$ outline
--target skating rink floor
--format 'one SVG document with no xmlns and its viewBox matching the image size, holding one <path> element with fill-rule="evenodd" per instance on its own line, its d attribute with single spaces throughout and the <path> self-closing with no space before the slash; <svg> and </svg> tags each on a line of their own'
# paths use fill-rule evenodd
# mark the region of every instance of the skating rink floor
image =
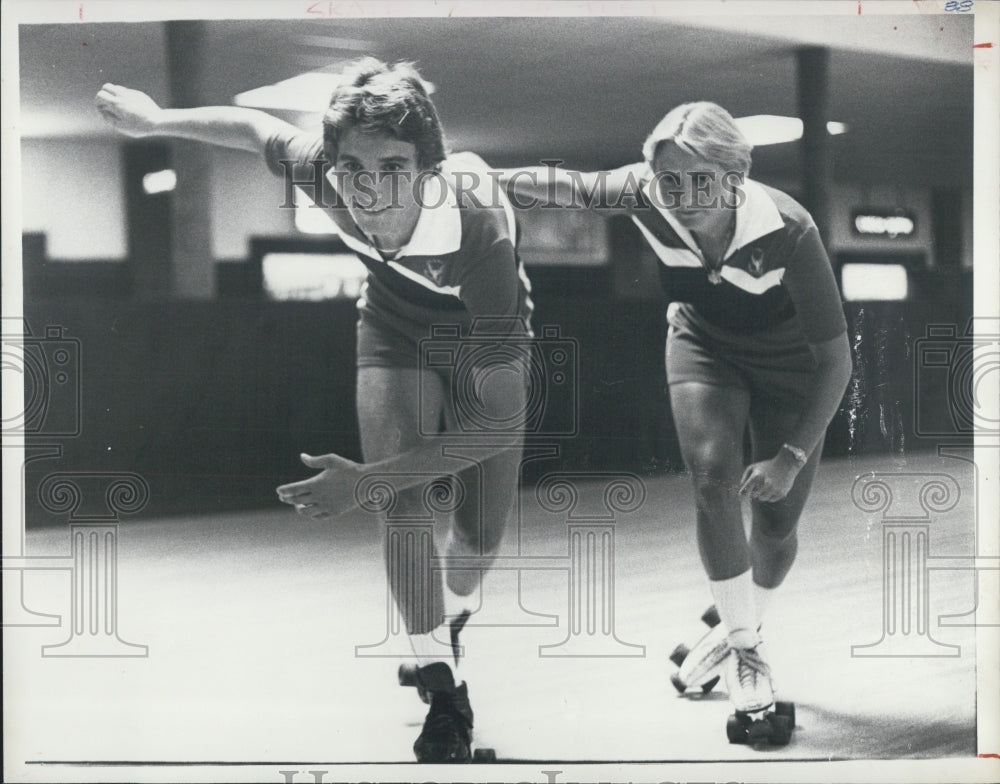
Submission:
<svg viewBox="0 0 1000 784">
<path fill-rule="evenodd" d="M 924 453 L 913 456 L 826 460 L 801 524 L 799 559 L 770 610 L 764 630 L 780 698 L 796 702 L 798 725 L 790 745 L 759 750 L 726 742 L 729 703 L 721 689 L 702 699 L 680 698 L 669 681 L 669 653 L 678 642 L 693 643 L 703 631 L 698 617 L 711 600 L 695 547 L 692 498 L 685 475 L 646 477 L 639 507 L 601 522 L 607 477 L 579 478 L 580 503 L 570 512 L 542 508 L 534 486 L 523 489 L 520 526 L 510 529 L 501 551 L 510 566 L 487 575 L 476 615 L 462 637 L 467 651 L 460 672 L 470 685 L 478 743 L 515 762 L 493 767 L 414 766 L 411 749 L 426 710 L 413 691 L 397 686 L 395 619 L 388 605 L 377 516 L 360 510 L 334 521 L 306 521 L 278 503 L 266 510 L 199 517 L 123 520 L 118 530 L 116 634 L 125 642 L 148 647 L 144 657 L 86 658 L 42 655 L 71 636 L 71 571 L 5 568 L 5 765 L 9 781 L 561 781 L 894 781 L 998 780 L 997 753 L 996 629 L 975 627 L 976 592 L 997 598 L 996 543 L 995 507 L 979 510 L 974 465 L 963 460 Z M 614 531 L 575 572 L 567 552 L 569 524 L 595 524 Z M 53 558 L 70 554 L 70 536 L 64 527 L 28 531 L 24 556 Z M 575 636 L 569 622 L 575 601 L 592 590 L 602 611 Z M 873 489 L 864 499 L 855 480 L 872 472 L 880 473 L 893 498 L 886 507 Z"/>
</svg>

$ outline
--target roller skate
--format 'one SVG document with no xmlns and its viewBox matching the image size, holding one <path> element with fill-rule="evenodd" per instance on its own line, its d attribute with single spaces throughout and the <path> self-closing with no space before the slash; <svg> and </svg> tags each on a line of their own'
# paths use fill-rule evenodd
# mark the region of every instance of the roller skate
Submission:
<svg viewBox="0 0 1000 784">
<path fill-rule="evenodd" d="M 726 682 L 734 712 L 727 720 L 727 735 L 729 742 L 757 746 L 770 745 L 783 746 L 789 742 L 795 723 L 794 702 L 775 702 L 769 667 L 760 654 L 759 645 L 748 648 L 732 648 L 725 665 Z"/>
<path fill-rule="evenodd" d="M 418 762 L 440 763 L 451 762 L 467 762 L 471 760 L 471 748 L 473 717 L 466 684 L 456 685 L 450 668 L 446 663 L 438 662 L 417 669 L 415 674 L 418 682 L 418 687 L 429 699 L 430 709 L 426 717 L 422 731 L 412 747 Z"/>
<path fill-rule="evenodd" d="M 415 688 L 422 701 L 430 706 L 423 728 L 413 747 L 418 762 L 441 763 L 458 762 L 495 762 L 497 753 L 492 749 L 483 747 L 472 749 L 473 712 L 469 701 L 467 683 L 456 685 L 452 668 L 445 662 L 436 662 L 423 667 L 406 663 L 399 665 L 398 676 L 400 685 Z M 461 650 L 457 639 L 470 614 L 464 612 L 450 622 L 450 640 L 456 667 Z"/>
<path fill-rule="evenodd" d="M 671 675 L 670 680 L 679 693 L 683 695 L 690 689 L 699 688 L 703 694 L 708 694 L 720 680 L 722 666 L 726 660 L 730 651 L 726 630 L 719 617 L 714 605 L 706 610 L 701 619 L 710 629 L 690 650 L 684 643 L 678 645 L 668 658 L 680 669 Z"/>
</svg>

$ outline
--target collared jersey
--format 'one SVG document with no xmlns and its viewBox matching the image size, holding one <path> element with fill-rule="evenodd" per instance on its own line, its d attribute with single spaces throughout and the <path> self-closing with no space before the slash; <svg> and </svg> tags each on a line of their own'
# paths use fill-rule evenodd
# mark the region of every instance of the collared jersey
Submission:
<svg viewBox="0 0 1000 784">
<path fill-rule="evenodd" d="M 443 319 L 467 323 L 477 317 L 517 317 L 526 321 L 532 312 L 529 283 L 515 249 L 517 234 L 513 211 L 503 195 L 497 196 L 498 188 L 488 174 L 488 167 L 479 157 L 467 152 L 447 157 L 439 172 L 427 172 L 414 179 L 421 189 L 421 211 L 409 242 L 391 259 L 385 259 L 358 228 L 336 191 L 334 180 L 322 177 L 328 167 L 321 135 L 290 131 L 276 133 L 266 142 L 265 159 L 272 172 L 285 177 L 290 172 L 315 203 L 327 210 L 342 242 L 356 254 L 369 271 L 358 307 L 390 312 L 413 321 L 431 324 Z"/>
<path fill-rule="evenodd" d="M 823 343 L 846 330 L 843 306 L 832 268 L 813 219 L 803 207 L 781 191 L 746 178 L 740 187 L 745 198 L 736 208 L 736 229 L 719 270 L 720 281 L 712 283 L 699 248 L 690 233 L 676 220 L 657 193 L 653 193 L 653 174 L 646 163 L 625 167 L 637 185 L 631 197 L 620 200 L 658 258 L 661 280 L 668 300 L 689 303 L 706 321 L 735 333 L 750 334 L 778 325 L 796 316 L 809 343 Z"/>
</svg>

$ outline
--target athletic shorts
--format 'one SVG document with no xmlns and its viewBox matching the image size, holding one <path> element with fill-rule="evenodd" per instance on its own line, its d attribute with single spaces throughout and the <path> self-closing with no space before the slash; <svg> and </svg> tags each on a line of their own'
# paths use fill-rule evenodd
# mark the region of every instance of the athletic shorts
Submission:
<svg viewBox="0 0 1000 784">
<path fill-rule="evenodd" d="M 458 345 L 477 346 L 479 341 L 466 339 L 480 333 L 488 346 L 496 341 L 497 331 L 476 333 L 479 328 L 465 310 L 422 312 L 415 318 L 398 308 L 391 309 L 375 306 L 370 302 L 362 302 L 359 307 L 359 318 L 357 326 L 357 367 L 418 368 L 438 365 L 433 355 L 428 355 L 429 364 L 421 362 L 421 351 L 434 353 L 435 347 L 451 350 Z M 516 323 L 523 332 L 511 338 L 515 345 L 528 344 L 532 339 L 530 323 L 525 319 L 500 320 L 501 325 Z"/>
<path fill-rule="evenodd" d="M 420 368 L 420 355 L 419 340 L 430 337 L 430 327 L 424 323 L 412 322 L 400 317 L 388 317 L 376 311 L 360 308 L 357 329 L 357 367 Z"/>
<path fill-rule="evenodd" d="M 770 328 L 747 335 L 736 334 L 707 322 L 691 305 L 684 303 L 671 303 L 667 312 L 669 327 L 666 348 L 666 371 L 668 384 L 697 381 L 713 385 L 747 390 L 753 399 L 771 401 L 796 409 L 802 409 L 808 402 L 817 365 L 796 317 Z"/>
</svg>

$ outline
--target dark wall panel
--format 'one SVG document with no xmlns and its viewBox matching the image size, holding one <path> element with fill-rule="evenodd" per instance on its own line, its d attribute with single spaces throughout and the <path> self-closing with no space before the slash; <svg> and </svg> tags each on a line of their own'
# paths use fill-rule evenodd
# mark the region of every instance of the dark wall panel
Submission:
<svg viewBox="0 0 1000 784">
<path fill-rule="evenodd" d="M 336 452 L 353 459 L 360 458 L 354 400 L 354 303 L 277 303 L 237 298 L 212 302 L 143 302 L 63 296 L 28 300 L 24 313 L 35 335 L 45 335 L 45 326 L 62 326 L 66 337 L 80 340 L 80 436 L 48 439 L 63 444 L 63 458 L 32 463 L 28 477 L 28 524 L 51 523 L 33 497 L 39 481 L 50 471 L 134 471 L 146 477 L 153 491 L 148 514 L 198 513 L 275 504 L 274 486 L 309 473 L 298 463 L 299 452 Z M 554 440 L 562 446 L 561 459 L 538 464 L 533 470 L 627 470 L 641 473 L 682 469 L 665 390 L 662 352 L 665 330 L 661 302 L 614 302 L 605 297 L 562 296 L 553 276 L 550 288 L 538 277 L 535 329 L 557 324 L 560 339 L 573 339 L 579 350 L 578 436 Z M 915 275 L 915 299 L 900 303 L 850 303 L 846 309 L 856 351 L 856 376 L 828 433 L 827 454 L 894 453 L 931 447 L 955 430 L 948 367 L 920 367 L 919 358 L 929 324 L 953 325 L 955 338 L 944 338 L 945 347 L 960 348 L 971 301 L 971 274 L 956 272 Z M 552 403 L 564 408 L 566 396 Z"/>
</svg>

